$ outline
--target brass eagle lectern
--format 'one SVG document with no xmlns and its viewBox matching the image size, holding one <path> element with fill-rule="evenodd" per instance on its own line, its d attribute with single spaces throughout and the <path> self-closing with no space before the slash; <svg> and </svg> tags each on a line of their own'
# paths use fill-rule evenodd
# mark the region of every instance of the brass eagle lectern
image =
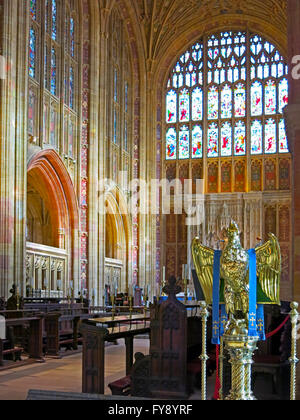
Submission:
<svg viewBox="0 0 300 420">
<path fill-rule="evenodd" d="M 272 304 L 280 305 L 281 252 L 278 240 L 273 234 L 269 234 L 269 240 L 263 245 L 249 251 L 243 249 L 240 239 L 240 232 L 236 223 L 232 221 L 227 232 L 228 242 L 223 252 L 214 250 L 202 245 L 197 237 L 192 242 L 192 253 L 195 267 L 205 299 L 207 305 L 213 305 L 217 318 L 213 319 L 213 327 L 217 340 L 220 336 L 220 329 L 223 328 L 223 334 L 222 339 L 230 355 L 230 362 L 232 366 L 232 388 L 227 400 L 251 400 L 255 399 L 251 389 L 251 368 L 253 355 L 260 337 L 258 333 L 257 311 L 258 305 Z M 226 311 L 226 323 L 221 321 L 219 307 L 222 303 Z"/>
</svg>

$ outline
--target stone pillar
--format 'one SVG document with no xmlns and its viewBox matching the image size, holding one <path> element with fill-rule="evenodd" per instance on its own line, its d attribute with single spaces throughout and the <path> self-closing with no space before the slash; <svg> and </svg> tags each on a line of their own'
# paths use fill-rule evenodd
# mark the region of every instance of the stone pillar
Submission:
<svg viewBox="0 0 300 420">
<path fill-rule="evenodd" d="M 293 57 L 300 56 L 300 4 L 298 0 L 288 0 L 288 59 L 290 68 L 289 77 L 289 104 L 285 111 L 289 144 L 293 158 L 293 213 L 292 211 L 294 233 L 293 242 L 293 253 L 294 257 L 293 262 L 294 286 L 294 299 L 300 301 L 300 164 L 299 166 L 300 158 L 300 74 L 298 79 L 294 77 L 293 64 Z"/>
<path fill-rule="evenodd" d="M 1 25 L 1 39 L 2 49 L 1 54 L 5 57 L 6 65 L 6 78 L 0 81 L 0 162 L 1 173 L 0 194 L 0 295 L 7 298 L 11 287 L 13 283 L 18 284 L 21 292 L 25 292 L 25 234 L 26 212 L 26 159 L 27 155 L 26 148 L 27 117 L 26 113 L 27 93 L 27 41 L 28 15 L 29 5 L 26 1 L 10 0 L 3 0 L 3 18 Z"/>
<path fill-rule="evenodd" d="M 293 159 L 293 206 L 292 213 L 293 241 L 292 245 L 293 249 L 293 265 L 292 269 L 294 282 L 294 300 L 300 302 L 300 164 L 299 166 L 300 158 L 300 77 L 295 74 L 295 68 L 294 57 L 300 56 L 300 2 L 297 0 L 288 0 L 288 63 L 290 67 L 289 78 L 289 104 L 285 110 L 285 115 L 289 144 Z M 300 399 L 300 365 L 298 364 L 297 372 L 298 380 L 297 398 Z M 298 339 L 298 355 L 300 351 L 300 345 Z"/>
</svg>

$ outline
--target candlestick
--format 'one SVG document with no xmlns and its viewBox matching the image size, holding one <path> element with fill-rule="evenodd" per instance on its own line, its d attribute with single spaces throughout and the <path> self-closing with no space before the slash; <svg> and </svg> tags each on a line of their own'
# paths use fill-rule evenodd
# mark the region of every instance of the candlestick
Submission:
<svg viewBox="0 0 300 420">
<path fill-rule="evenodd" d="M 115 297 L 113 294 L 111 298 L 112 306 L 112 320 L 114 320 L 115 314 Z"/>
</svg>

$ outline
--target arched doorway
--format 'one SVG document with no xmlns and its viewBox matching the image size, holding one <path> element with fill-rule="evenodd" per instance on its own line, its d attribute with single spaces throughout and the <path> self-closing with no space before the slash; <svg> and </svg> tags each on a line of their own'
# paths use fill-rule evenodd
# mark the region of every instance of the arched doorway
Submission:
<svg viewBox="0 0 300 420">
<path fill-rule="evenodd" d="M 27 246 L 26 263 L 26 285 L 34 295 L 42 297 L 75 296 L 79 285 L 79 259 L 78 226 L 79 222 L 77 201 L 73 183 L 59 155 L 52 149 L 33 154 L 28 163 L 27 186 L 27 218 L 26 241 Z"/>
<path fill-rule="evenodd" d="M 105 201 L 106 212 L 105 217 L 105 285 L 110 287 L 111 290 L 117 290 L 123 293 L 128 292 L 128 288 L 132 281 L 132 260 L 131 249 L 132 247 L 131 222 L 130 218 L 128 214 L 126 201 L 121 191 L 116 187 L 106 194 Z"/>
</svg>

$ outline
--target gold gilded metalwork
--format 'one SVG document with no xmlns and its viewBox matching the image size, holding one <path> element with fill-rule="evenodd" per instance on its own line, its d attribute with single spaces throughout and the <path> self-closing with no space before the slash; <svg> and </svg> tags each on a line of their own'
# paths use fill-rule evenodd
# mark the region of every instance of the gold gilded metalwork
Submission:
<svg viewBox="0 0 300 420">
<path fill-rule="evenodd" d="M 240 240 L 240 233 L 236 223 L 232 222 L 228 230 L 228 243 L 223 253 L 221 263 L 221 276 L 224 281 L 224 298 L 227 312 L 231 317 L 236 319 L 247 318 L 249 303 L 249 278 L 248 274 L 249 260 L 248 254 L 242 247 Z M 263 293 L 258 302 L 260 304 L 280 304 L 280 299 L 279 295 L 280 287 L 281 265 L 281 255 L 279 242 L 273 234 L 269 234 L 269 240 L 263 245 L 256 248 L 258 282 Z M 197 273 L 205 298 L 207 304 L 212 304 L 213 276 L 214 250 L 204 246 L 200 242 L 198 238 L 194 238 L 192 245 L 192 251 L 194 263 Z"/>
<path fill-rule="evenodd" d="M 201 302 L 200 303 L 200 314 L 202 321 L 202 354 L 200 358 L 202 362 L 201 376 L 202 382 L 201 388 L 202 388 L 201 392 L 202 400 L 205 401 L 207 397 L 207 381 L 206 383 L 207 377 L 206 373 L 207 369 L 207 359 L 208 361 L 207 348 L 206 340 L 207 334 L 207 320 L 209 316 L 208 307 L 205 301 Z"/>
<path fill-rule="evenodd" d="M 257 347 L 258 337 L 249 337 L 248 333 L 249 317 L 249 253 L 243 249 L 240 239 L 240 232 L 236 223 L 232 221 L 227 231 L 228 242 L 222 254 L 220 274 L 223 284 L 222 292 L 227 314 L 229 315 L 229 321 L 225 327 L 225 333 L 222 339 L 220 364 L 221 382 L 221 389 L 220 396 L 223 400 L 223 343 L 230 356 L 230 362 L 232 366 L 232 387 L 227 400 L 255 400 L 251 387 L 253 354 Z M 270 233 L 269 240 L 265 244 L 256 248 L 258 289 L 259 293 L 259 304 L 280 304 L 279 294 L 281 269 L 281 257 L 280 248 L 277 238 Z M 206 301 L 208 305 L 213 303 L 213 284 L 214 250 L 203 246 L 196 237 L 192 244 L 192 253 L 196 270 Z M 292 374 L 297 362 L 296 356 L 292 353 L 291 362 Z"/>
<path fill-rule="evenodd" d="M 290 314 L 292 327 L 292 341 L 291 356 L 289 360 L 289 361 L 291 365 L 291 373 L 290 394 L 290 399 L 293 401 L 297 400 L 296 399 L 296 367 L 299 361 L 297 357 L 297 325 L 299 316 L 298 309 L 299 304 L 295 302 L 291 303 L 291 305 L 292 310 Z"/>
</svg>

